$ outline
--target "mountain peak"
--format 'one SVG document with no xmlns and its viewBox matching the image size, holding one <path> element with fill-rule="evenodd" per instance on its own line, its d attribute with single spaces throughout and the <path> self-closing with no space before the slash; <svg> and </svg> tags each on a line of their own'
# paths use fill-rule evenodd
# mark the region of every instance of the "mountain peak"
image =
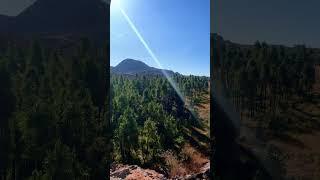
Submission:
<svg viewBox="0 0 320 180">
<path fill-rule="evenodd" d="M 159 69 L 152 67 L 149 66 L 145 63 L 141 61 L 128 58 L 119 63 L 117 66 L 111 68 L 111 72 L 117 74 L 131 74 L 131 75 L 136 74 L 140 74 L 159 75 L 163 75 L 163 71 L 165 71 L 169 74 L 173 74 L 173 72 L 171 71 Z"/>
<path fill-rule="evenodd" d="M 125 59 L 118 64 L 117 66 L 124 66 L 131 65 L 145 67 L 149 67 L 147 64 L 141 61 L 128 58 L 126 59 Z"/>
</svg>

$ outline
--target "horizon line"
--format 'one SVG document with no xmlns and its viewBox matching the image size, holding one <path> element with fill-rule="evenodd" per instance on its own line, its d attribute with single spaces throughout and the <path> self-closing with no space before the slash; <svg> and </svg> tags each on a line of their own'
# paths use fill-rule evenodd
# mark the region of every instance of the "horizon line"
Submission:
<svg viewBox="0 0 320 180">
<path fill-rule="evenodd" d="M 168 68 L 162 69 L 159 67 L 157 67 L 151 66 L 142 60 L 139 60 L 131 58 L 125 58 L 115 65 L 111 65 L 110 63 L 110 67 L 115 67 L 117 66 L 122 62 L 126 60 L 132 60 L 136 61 L 141 62 L 147 65 L 148 67 L 155 68 L 162 70 L 173 71 L 174 73 L 178 73 L 185 76 L 199 76 L 210 77 L 211 75 L 209 71 L 209 74 L 194 74 L 190 73 L 188 74 L 179 72 Z"/>
</svg>

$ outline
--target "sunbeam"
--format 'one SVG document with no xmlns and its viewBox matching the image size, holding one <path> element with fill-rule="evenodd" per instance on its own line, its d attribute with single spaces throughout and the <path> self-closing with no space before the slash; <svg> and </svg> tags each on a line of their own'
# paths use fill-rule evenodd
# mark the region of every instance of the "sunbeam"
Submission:
<svg viewBox="0 0 320 180">
<path fill-rule="evenodd" d="M 163 70 L 164 69 L 161 64 L 159 60 L 153 52 L 148 44 L 144 39 L 136 27 L 133 23 L 132 21 L 124 10 L 120 5 L 120 4 L 119 0 L 117 1 L 118 5 L 119 6 L 117 6 L 126 20 L 130 26 L 131 28 L 137 36 L 140 41 L 146 49 L 147 50 L 149 54 L 156 63 L 160 69 L 162 69 L 162 72 L 165 76 L 169 82 L 170 84 L 174 89 L 183 102 L 185 102 L 185 99 L 181 92 L 172 78 L 168 75 L 166 71 Z M 189 110 L 191 110 L 190 108 Z M 191 112 L 193 112 L 192 110 Z"/>
</svg>

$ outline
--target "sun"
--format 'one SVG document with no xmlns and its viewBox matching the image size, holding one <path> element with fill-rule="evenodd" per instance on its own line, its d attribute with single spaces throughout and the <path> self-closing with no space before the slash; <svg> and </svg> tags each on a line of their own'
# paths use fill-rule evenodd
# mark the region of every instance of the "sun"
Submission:
<svg viewBox="0 0 320 180">
<path fill-rule="evenodd" d="M 111 0 L 111 5 L 115 6 L 119 6 L 120 4 L 120 0 Z"/>
<path fill-rule="evenodd" d="M 118 14 L 120 5 L 120 0 L 111 0 L 110 8 L 111 10 L 111 14 L 113 15 Z"/>
</svg>

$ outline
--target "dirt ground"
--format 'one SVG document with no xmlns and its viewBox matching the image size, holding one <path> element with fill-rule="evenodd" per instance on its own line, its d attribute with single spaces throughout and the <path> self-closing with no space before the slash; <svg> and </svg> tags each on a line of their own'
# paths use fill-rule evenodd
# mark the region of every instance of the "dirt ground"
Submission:
<svg viewBox="0 0 320 180">
<path fill-rule="evenodd" d="M 282 115 L 286 120 L 286 129 L 279 134 L 268 138 L 265 141 L 259 140 L 259 143 L 261 143 L 273 146 L 279 150 L 279 155 L 282 159 L 285 179 L 297 179 L 316 180 L 320 179 L 320 93 L 319 89 L 315 89 L 312 95 L 311 101 L 307 102 L 300 99 L 292 99 L 289 104 L 292 104 L 285 113 L 284 111 Z M 256 122 L 244 121 L 243 124 L 251 129 L 253 134 L 255 131 Z"/>
</svg>

